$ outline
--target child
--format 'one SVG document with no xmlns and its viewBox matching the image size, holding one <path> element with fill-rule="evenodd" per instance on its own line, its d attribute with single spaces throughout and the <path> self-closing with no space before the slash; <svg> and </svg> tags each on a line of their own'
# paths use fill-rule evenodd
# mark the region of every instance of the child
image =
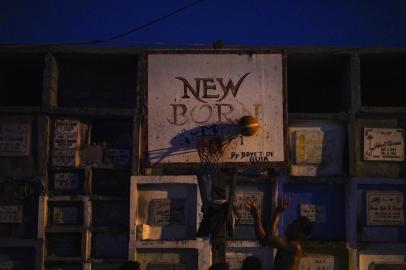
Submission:
<svg viewBox="0 0 406 270">
<path fill-rule="evenodd" d="M 311 234 L 312 226 L 311 222 L 307 217 L 301 216 L 288 225 L 285 232 L 285 237 L 281 237 L 276 234 L 279 222 L 282 215 L 288 206 L 289 202 L 286 198 L 279 198 L 277 208 L 271 224 L 271 232 L 267 235 L 262 225 L 261 216 L 255 204 L 250 200 L 248 200 L 246 206 L 250 211 L 255 220 L 256 230 L 263 244 L 270 247 L 277 248 L 277 253 L 275 258 L 273 270 L 298 270 L 299 268 L 300 259 L 303 253 L 301 242 Z"/>
</svg>

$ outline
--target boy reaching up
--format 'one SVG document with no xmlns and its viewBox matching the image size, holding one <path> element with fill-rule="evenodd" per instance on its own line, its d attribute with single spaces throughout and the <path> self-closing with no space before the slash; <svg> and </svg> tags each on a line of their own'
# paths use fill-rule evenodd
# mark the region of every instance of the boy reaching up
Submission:
<svg viewBox="0 0 406 270">
<path fill-rule="evenodd" d="M 277 253 L 275 258 L 273 270 L 298 270 L 299 268 L 300 259 L 303 254 L 301 242 L 311 234 L 312 229 L 312 225 L 310 221 L 307 217 L 301 216 L 296 219 L 291 223 L 287 225 L 285 232 L 285 237 L 281 237 L 277 235 L 277 229 L 281 216 L 288 206 L 289 200 L 285 198 L 279 198 L 277 207 L 271 225 L 271 231 L 267 234 L 263 227 L 260 214 L 255 204 L 250 200 L 247 201 L 246 206 L 255 220 L 256 230 L 261 242 L 266 246 L 273 248 L 277 248 Z"/>
</svg>

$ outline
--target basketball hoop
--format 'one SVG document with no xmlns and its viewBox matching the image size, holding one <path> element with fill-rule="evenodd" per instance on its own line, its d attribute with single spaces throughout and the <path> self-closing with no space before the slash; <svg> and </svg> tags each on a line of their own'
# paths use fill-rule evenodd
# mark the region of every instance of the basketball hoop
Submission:
<svg viewBox="0 0 406 270">
<path fill-rule="evenodd" d="M 196 137 L 196 149 L 204 172 L 198 177 L 199 185 L 205 187 L 209 183 L 213 183 L 213 181 L 217 181 L 220 174 L 219 168 L 219 164 L 226 148 L 236 136 L 226 136 L 222 135 L 202 135 Z M 199 226 L 197 233 L 198 237 L 206 237 L 210 235 L 211 239 L 216 239 L 219 233 L 223 230 L 225 230 L 225 226 L 228 214 L 227 214 L 229 206 L 224 199 L 219 200 L 211 199 L 209 194 L 213 191 L 202 188 L 203 196 L 203 218 Z"/>
<path fill-rule="evenodd" d="M 196 149 L 202 165 L 207 169 L 210 169 L 212 173 L 217 171 L 218 166 L 219 162 L 222 157 L 227 146 L 239 135 L 250 137 L 256 134 L 260 126 L 257 118 L 247 115 L 240 118 L 237 123 L 233 124 L 228 124 L 227 128 L 219 126 L 219 130 L 223 132 L 207 135 L 206 133 L 196 137 Z M 225 131 L 227 129 L 230 131 Z"/>
<path fill-rule="evenodd" d="M 235 138 L 232 136 L 227 137 L 223 135 L 213 135 L 209 136 L 198 136 L 196 139 L 196 146 L 198 155 L 202 165 L 206 170 L 207 168 L 209 172 L 213 173 L 217 172 L 218 164 L 223 155 L 226 148 L 231 142 Z"/>
<path fill-rule="evenodd" d="M 203 201 L 203 218 L 199 226 L 197 233 L 198 237 L 203 237 L 210 236 L 212 241 L 212 245 L 217 252 L 213 254 L 214 262 L 225 262 L 225 255 L 227 224 L 229 223 L 232 203 L 228 203 L 233 201 L 236 182 L 236 178 L 234 175 L 233 178 L 228 196 L 228 201 L 224 199 L 221 205 L 214 200 L 209 199 L 209 192 L 202 188 L 205 199 Z M 202 184 L 205 180 L 214 181 L 219 180 L 218 178 L 220 174 L 219 168 L 219 164 L 228 145 L 236 138 L 237 134 L 233 133 L 227 136 L 223 134 L 219 135 L 202 135 L 196 137 L 196 149 L 204 171 L 202 175 L 198 178 L 199 186 L 206 186 Z"/>
</svg>

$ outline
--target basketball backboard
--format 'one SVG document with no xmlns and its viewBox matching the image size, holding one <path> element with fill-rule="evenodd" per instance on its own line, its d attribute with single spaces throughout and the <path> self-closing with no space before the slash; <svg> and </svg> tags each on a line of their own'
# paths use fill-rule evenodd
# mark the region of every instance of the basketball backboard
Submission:
<svg viewBox="0 0 406 270">
<path fill-rule="evenodd" d="M 223 166 L 233 166 L 253 163 L 266 167 L 287 164 L 286 87 L 286 58 L 282 50 L 252 51 L 218 50 L 170 50 L 160 51 L 151 50 L 146 53 L 145 100 L 147 111 L 147 118 L 144 136 L 146 156 L 150 166 L 175 164 L 190 165 L 199 165 L 200 161 L 196 148 L 196 137 L 222 134 L 226 136 L 235 136 L 234 140 L 228 145 L 219 163 Z M 240 118 L 247 115 L 255 116 L 259 121 L 260 129 L 251 137 L 239 136 L 236 124 Z"/>
</svg>

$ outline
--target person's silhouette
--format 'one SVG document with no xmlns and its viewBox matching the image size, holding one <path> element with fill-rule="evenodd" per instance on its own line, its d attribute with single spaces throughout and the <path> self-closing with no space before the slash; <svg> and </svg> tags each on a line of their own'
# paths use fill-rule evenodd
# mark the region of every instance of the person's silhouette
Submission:
<svg viewBox="0 0 406 270">
<path fill-rule="evenodd" d="M 250 211 L 255 220 L 256 230 L 262 244 L 270 247 L 277 248 L 277 253 L 274 262 L 274 266 L 273 270 L 298 270 L 299 268 L 300 259 L 303 254 L 302 245 L 302 241 L 310 235 L 312 230 L 312 224 L 307 217 L 301 216 L 288 225 L 285 231 L 285 237 L 277 236 L 277 229 L 281 216 L 288 206 L 289 202 L 286 198 L 279 198 L 275 214 L 272 220 L 271 229 L 270 233 L 267 234 L 264 229 L 261 220 L 261 216 L 255 204 L 250 200 L 248 200 L 246 206 Z"/>
</svg>

